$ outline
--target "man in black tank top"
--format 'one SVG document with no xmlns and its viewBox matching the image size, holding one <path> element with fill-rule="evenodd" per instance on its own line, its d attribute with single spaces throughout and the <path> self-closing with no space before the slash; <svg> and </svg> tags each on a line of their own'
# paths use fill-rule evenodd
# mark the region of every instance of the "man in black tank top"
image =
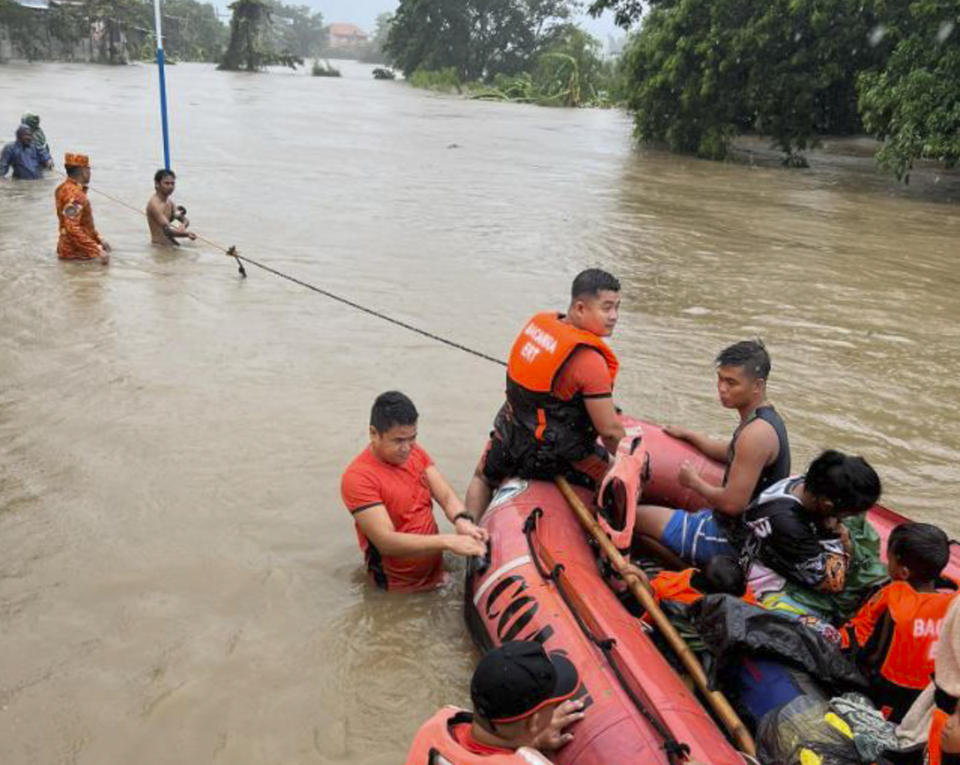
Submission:
<svg viewBox="0 0 960 765">
<path fill-rule="evenodd" d="M 656 539 L 685 559 L 701 564 L 714 555 L 731 553 L 726 533 L 750 502 L 768 487 L 790 474 L 790 452 L 786 429 L 782 419 L 766 398 L 766 384 L 771 368 L 770 359 L 762 341 L 741 341 L 721 351 L 716 358 L 718 396 L 723 407 L 739 411 L 740 423 L 729 442 L 680 427 L 668 427 L 664 430 L 671 436 L 687 441 L 710 458 L 727 464 L 721 485 L 712 484 L 700 476 L 690 462 L 683 462 L 677 477 L 679 484 L 693 489 L 704 497 L 710 510 L 693 513 L 657 506 L 642 506 L 638 509 L 637 522 L 640 532 Z"/>
</svg>

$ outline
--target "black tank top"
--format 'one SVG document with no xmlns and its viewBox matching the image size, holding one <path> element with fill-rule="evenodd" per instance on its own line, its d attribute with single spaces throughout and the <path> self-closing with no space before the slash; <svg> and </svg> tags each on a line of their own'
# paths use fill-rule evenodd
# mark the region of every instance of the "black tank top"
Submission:
<svg viewBox="0 0 960 765">
<path fill-rule="evenodd" d="M 779 443 L 778 455 L 775 461 L 763 469 L 760 475 L 751 495 L 751 501 L 755 499 L 765 490 L 775 483 L 788 477 L 790 473 L 791 460 L 789 443 L 785 425 L 782 419 L 772 405 L 765 405 L 758 408 L 737 428 L 732 437 L 728 451 L 727 465 L 723 477 L 723 486 L 727 484 L 729 471 L 734 459 L 736 451 L 736 443 L 743 429 L 756 419 L 764 420 L 773 427 L 777 435 Z"/>
</svg>

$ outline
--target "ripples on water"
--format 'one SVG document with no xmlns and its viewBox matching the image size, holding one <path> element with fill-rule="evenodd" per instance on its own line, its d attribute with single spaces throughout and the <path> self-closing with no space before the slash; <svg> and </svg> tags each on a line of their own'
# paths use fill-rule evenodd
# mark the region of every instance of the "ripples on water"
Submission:
<svg viewBox="0 0 960 765">
<path fill-rule="evenodd" d="M 454 483 L 464 489 L 503 389 L 502 370 L 345 308 L 256 270 L 240 282 L 230 261 L 197 245 L 165 254 L 149 248 L 143 219 L 94 196 L 97 224 L 117 250 L 110 268 L 56 262 L 53 181 L 0 186 L 0 632 L 0 734 L 5 764 L 67 762 L 396 763 L 417 725 L 441 703 L 465 703 L 473 655 L 460 616 L 460 580 L 440 595 L 389 598 L 365 589 L 350 521 L 339 502 L 339 471 L 363 445 L 370 401 L 388 386 L 408 391 L 420 407 L 422 441 Z M 366 68 L 347 65 L 343 80 L 288 75 L 250 76 L 183 64 L 170 70 L 174 167 L 180 174 L 178 195 L 200 233 L 311 281 L 493 354 L 504 354 L 520 323 L 536 309 L 563 307 L 571 276 L 590 264 L 607 267 L 624 278 L 624 313 L 614 343 L 624 362 L 618 397 L 630 412 L 727 434 L 736 422 L 716 404 L 711 359 L 727 342 L 762 334 L 773 354 L 772 396 L 790 425 L 798 468 L 827 445 L 863 453 L 881 469 L 890 505 L 960 533 L 954 498 L 959 462 L 957 199 L 940 202 L 930 179 L 904 191 L 850 161 L 819 161 L 810 172 L 700 162 L 632 148 L 629 120 L 617 112 L 553 110 L 442 98 L 370 79 Z M 38 111 L 55 150 L 88 151 L 94 161 L 94 186 L 142 206 L 150 194 L 159 146 L 152 67 L 3 66 L 0 114 Z"/>
</svg>

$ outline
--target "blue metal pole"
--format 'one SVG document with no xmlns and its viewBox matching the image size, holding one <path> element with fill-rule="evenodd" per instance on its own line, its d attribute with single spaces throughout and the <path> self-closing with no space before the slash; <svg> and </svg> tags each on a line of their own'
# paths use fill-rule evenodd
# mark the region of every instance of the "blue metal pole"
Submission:
<svg viewBox="0 0 960 765">
<path fill-rule="evenodd" d="M 165 169 L 169 170 L 171 166 L 170 161 L 168 121 L 166 97 L 165 72 L 162 31 L 161 26 L 160 0 L 154 0 L 155 14 L 156 40 L 157 44 L 156 57 L 158 67 L 162 126 L 164 162 Z"/>
</svg>

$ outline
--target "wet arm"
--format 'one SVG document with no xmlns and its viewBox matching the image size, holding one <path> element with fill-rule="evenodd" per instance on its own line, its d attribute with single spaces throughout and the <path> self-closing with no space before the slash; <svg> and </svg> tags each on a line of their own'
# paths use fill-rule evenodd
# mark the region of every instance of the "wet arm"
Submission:
<svg viewBox="0 0 960 765">
<path fill-rule="evenodd" d="M 616 453 L 619 443 L 626 435 L 624 427 L 617 415 L 611 395 L 603 397 L 585 397 L 584 402 L 587 412 L 594 427 L 600 436 L 607 451 L 612 454 Z"/>
<path fill-rule="evenodd" d="M 0 154 L 0 178 L 4 178 L 8 172 L 10 168 L 12 151 L 11 151 L 9 146 L 5 146 Z"/>
<path fill-rule="evenodd" d="M 359 529 L 382 554 L 397 558 L 418 557 L 439 553 L 450 549 L 450 539 L 457 536 L 449 534 L 434 534 L 428 535 L 397 532 L 384 505 L 380 504 L 354 511 L 354 519 Z"/>
<path fill-rule="evenodd" d="M 457 514 L 465 512 L 465 506 L 453 488 L 433 464 L 426 468 L 425 474 L 432 496 L 442 508 L 448 520 L 454 524 Z"/>
<path fill-rule="evenodd" d="M 669 435 L 688 442 L 709 458 L 722 463 L 726 463 L 730 443 L 729 439 L 725 440 L 714 438 L 704 433 L 677 427 L 667 427 L 666 431 Z"/>
<path fill-rule="evenodd" d="M 425 474 L 432 496 L 440 505 L 447 518 L 459 534 L 468 535 L 482 542 L 486 542 L 489 538 L 488 532 L 477 526 L 471 514 L 467 511 L 463 502 L 454 490 L 435 466 L 431 464 L 426 469 Z"/>
<path fill-rule="evenodd" d="M 758 422 L 745 429 L 740 436 L 734 460 L 731 464 L 726 486 L 717 486 L 709 483 L 695 473 L 690 479 L 690 486 L 704 496 L 713 508 L 726 515 L 735 517 L 741 514 L 749 503 L 756 484 L 771 454 L 772 442 L 777 436 L 766 423 Z"/>
</svg>

